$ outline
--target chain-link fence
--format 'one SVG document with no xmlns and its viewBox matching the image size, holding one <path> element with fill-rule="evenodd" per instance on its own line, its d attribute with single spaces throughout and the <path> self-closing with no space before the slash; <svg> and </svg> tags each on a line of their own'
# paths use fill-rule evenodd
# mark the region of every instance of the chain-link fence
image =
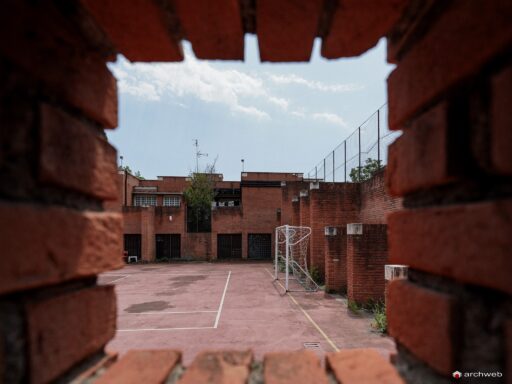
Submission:
<svg viewBox="0 0 512 384">
<path fill-rule="evenodd" d="M 359 182 L 365 180 L 369 174 L 382 167 L 387 163 L 387 151 L 388 145 L 394 141 L 400 134 L 400 131 L 390 131 L 387 122 L 387 104 L 384 104 L 321 161 L 310 171 L 306 174 L 309 179 L 336 182 Z"/>
</svg>

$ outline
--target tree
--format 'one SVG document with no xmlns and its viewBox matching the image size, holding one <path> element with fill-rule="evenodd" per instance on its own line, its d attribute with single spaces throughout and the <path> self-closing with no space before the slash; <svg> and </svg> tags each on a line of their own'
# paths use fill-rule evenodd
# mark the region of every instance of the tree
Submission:
<svg viewBox="0 0 512 384">
<path fill-rule="evenodd" d="M 187 204 L 187 212 L 190 216 L 188 222 L 193 225 L 192 229 L 189 225 L 189 231 L 198 232 L 208 232 L 210 229 L 211 204 L 215 197 L 215 193 L 214 189 L 215 183 L 214 177 L 215 169 L 215 163 L 212 165 L 208 165 L 203 173 L 194 172 L 190 176 L 191 180 L 189 185 L 184 192 L 184 197 Z"/>
<path fill-rule="evenodd" d="M 350 177 L 352 182 L 362 182 L 371 179 L 376 172 L 383 168 L 382 162 L 383 161 L 369 158 L 367 158 L 364 166 L 352 168 L 350 172 Z"/>
<path fill-rule="evenodd" d="M 118 170 L 127 172 L 128 173 L 135 176 L 136 177 L 140 179 L 145 180 L 145 179 L 142 175 L 140 171 L 136 171 L 134 174 L 133 172 L 130 167 L 131 166 L 125 165 L 127 166 L 120 166 L 119 165 Z"/>
</svg>

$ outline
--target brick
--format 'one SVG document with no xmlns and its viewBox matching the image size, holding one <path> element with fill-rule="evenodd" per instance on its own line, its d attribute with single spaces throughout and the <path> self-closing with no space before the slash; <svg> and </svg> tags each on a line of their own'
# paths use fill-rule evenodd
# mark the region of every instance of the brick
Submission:
<svg viewBox="0 0 512 384">
<path fill-rule="evenodd" d="M 116 300 L 113 286 L 96 286 L 44 299 L 33 301 L 26 305 L 27 339 L 30 383 L 45 383 L 55 379 L 82 360 L 100 351 L 103 347 L 115 334 L 116 320 Z"/>
<path fill-rule="evenodd" d="M 510 112 L 510 107 L 512 104 L 512 69 L 509 65 L 507 69 L 495 76 L 492 80 L 491 132 L 491 153 L 493 168 L 500 173 L 508 175 L 512 175 L 512 153 L 509 148 L 512 142 L 512 115 Z"/>
<path fill-rule="evenodd" d="M 327 384 L 328 380 L 326 374 L 322 368 L 319 360 L 315 353 L 311 351 L 303 350 L 302 351 L 286 352 L 277 352 L 264 354 L 264 382 L 267 384 L 293 384 L 310 383 Z"/>
<path fill-rule="evenodd" d="M 41 181 L 62 187 L 72 189 L 100 199 L 114 200 L 118 196 L 117 183 L 116 151 L 106 140 L 93 130 L 94 128 L 47 104 L 43 104 L 40 109 L 41 116 L 39 172 Z"/>
<path fill-rule="evenodd" d="M 157 2 L 150 0 L 133 0 L 127 3 L 119 0 L 81 0 L 82 3 L 100 25 L 118 50 L 131 61 L 147 62 L 156 61 L 183 61 L 183 55 L 181 46 L 171 34 L 171 25 L 168 25 L 164 9 L 159 7 Z"/>
<path fill-rule="evenodd" d="M 280 62 L 308 61 L 310 60 L 314 39 L 316 36 L 323 5 L 323 0 L 296 1 L 294 0 L 283 0 L 279 1 L 271 0 L 259 0 L 257 4 L 257 31 L 260 56 L 261 61 Z"/>
<path fill-rule="evenodd" d="M 511 294 L 512 290 L 510 283 L 509 271 L 512 270 L 512 259 L 509 254 L 512 247 L 512 199 L 437 208 L 429 208 L 403 211 L 391 214 L 388 218 L 389 230 L 390 264 L 406 264 L 412 268 L 451 278 L 461 282 L 493 288 Z"/>
<path fill-rule="evenodd" d="M 359 185 L 354 183 L 335 183 L 321 182 L 318 189 L 313 189 L 309 191 L 309 204 L 303 208 L 309 210 L 309 212 L 304 212 L 304 216 L 308 218 L 306 226 L 310 226 L 312 230 L 309 247 L 310 249 L 311 261 L 309 265 L 317 268 L 323 278 L 325 274 L 325 248 L 326 238 L 324 230 L 325 226 L 339 226 L 340 230 L 346 226 L 347 222 L 357 220 L 359 212 Z M 341 256 L 345 266 L 346 254 L 345 249 Z M 346 280 L 346 273 L 343 272 L 342 280 Z M 301 216 L 303 207 L 301 204 Z"/>
<path fill-rule="evenodd" d="M 322 56 L 331 59 L 343 57 L 351 57 L 360 55 L 377 44 L 378 40 L 388 32 L 398 20 L 409 1 L 407 0 L 395 0 L 389 1 L 381 0 L 377 1 L 367 0 L 345 0 L 337 6 L 334 13 L 330 29 L 327 35 L 323 40 L 321 51 Z"/>
<path fill-rule="evenodd" d="M 105 58 L 99 56 L 93 51 L 88 50 L 88 44 L 78 32 L 76 26 L 56 9 L 53 3 L 23 2 L 9 0 L 4 4 L 4 11 L 0 16 L 0 24 L 4 35 L 10 37 L 0 40 L 0 49 L 3 55 L 24 69 L 29 76 L 40 81 L 45 91 L 80 110 L 87 116 L 108 128 L 117 127 L 117 82 L 105 65 Z"/>
<path fill-rule="evenodd" d="M 386 184 L 386 178 L 389 167 L 389 155 L 388 157 L 388 166 L 383 170 L 373 175 L 371 179 L 365 181 L 360 184 L 360 195 L 359 218 L 357 222 L 368 224 L 385 224 L 387 215 L 402 208 L 402 199 L 390 196 Z"/>
<path fill-rule="evenodd" d="M 455 299 L 451 296 L 423 288 L 404 280 L 394 280 L 388 286 L 387 309 L 388 330 L 391 335 L 411 352 L 439 373 L 448 375 L 456 369 L 455 362 L 457 352 L 455 331 L 458 324 L 456 317 L 457 313 Z"/>
<path fill-rule="evenodd" d="M 208 0 L 203 0 L 191 2 L 187 0 L 173 0 L 175 10 L 179 17 L 183 29 L 184 29 L 187 40 L 191 42 L 195 56 L 200 59 L 243 60 L 244 56 L 244 33 L 242 23 L 239 0 L 229 0 L 217 2 L 212 2 Z"/>
<path fill-rule="evenodd" d="M 252 352 L 248 351 L 205 351 L 198 354 L 179 381 L 179 384 L 212 383 L 213 384 L 219 383 L 241 384 L 247 382 L 249 376 L 250 368 L 253 358 Z"/>
<path fill-rule="evenodd" d="M 388 163 L 386 170 L 386 183 L 390 194 L 396 196 L 403 196 L 409 193 L 424 189 L 449 183 L 457 179 L 453 164 L 454 160 L 449 157 L 447 117 L 447 108 L 446 103 L 442 103 L 424 113 L 413 122 L 394 143 L 389 146 Z"/>
<path fill-rule="evenodd" d="M 395 368 L 379 354 L 376 350 L 370 349 L 348 349 L 333 353 L 326 354 L 326 365 L 328 370 L 332 371 L 338 382 L 345 384 L 355 384 L 362 383 L 369 384 L 373 383 L 378 384 L 405 384 L 404 380 L 400 377 Z"/>
<path fill-rule="evenodd" d="M 104 271 L 119 268 L 123 265 L 122 258 L 122 227 L 121 216 L 115 213 L 81 212 L 64 208 L 39 206 L 28 204 L 0 204 L 0 242 L 3 248 L 0 264 L 0 294 L 33 288 L 88 276 L 92 276 Z"/>
<path fill-rule="evenodd" d="M 387 236 L 387 226 L 384 224 L 363 224 L 363 235 L 347 235 L 347 286 L 348 300 L 364 304 L 370 301 L 378 301 L 384 299 L 385 282 L 384 277 L 384 267 L 387 262 L 388 253 Z"/>
<path fill-rule="evenodd" d="M 389 122 L 390 129 L 401 129 L 403 124 L 410 119 L 429 103 L 453 86 L 472 75 L 476 74 L 489 60 L 506 49 L 512 38 L 512 24 L 509 19 L 512 12 L 512 3 L 508 1 L 493 1 L 495 2 L 457 0 L 450 3 L 442 14 L 430 24 L 429 29 L 421 39 L 413 44 L 411 49 L 405 53 L 397 67 L 388 78 Z"/>
<path fill-rule="evenodd" d="M 128 384 L 137 384 L 141 383 L 154 384 L 161 384 L 165 383 L 169 375 L 181 360 L 181 352 L 172 350 L 137 350 L 133 351 L 129 351 L 104 374 L 94 383 L 101 384 L 119 383 Z"/>
</svg>

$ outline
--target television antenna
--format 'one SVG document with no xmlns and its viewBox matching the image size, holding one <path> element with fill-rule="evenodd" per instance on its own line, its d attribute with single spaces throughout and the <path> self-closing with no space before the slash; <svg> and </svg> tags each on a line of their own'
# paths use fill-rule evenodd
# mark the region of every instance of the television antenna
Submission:
<svg viewBox="0 0 512 384">
<path fill-rule="evenodd" d="M 208 157 L 208 155 L 209 154 L 200 152 L 199 147 L 198 141 L 196 138 L 194 141 L 194 145 L 196 148 L 196 173 L 199 173 L 199 158 L 202 157 Z"/>
</svg>

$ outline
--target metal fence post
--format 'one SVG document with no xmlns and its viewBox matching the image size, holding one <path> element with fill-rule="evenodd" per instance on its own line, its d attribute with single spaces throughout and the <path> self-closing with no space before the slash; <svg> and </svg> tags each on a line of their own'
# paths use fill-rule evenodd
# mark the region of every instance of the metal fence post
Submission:
<svg viewBox="0 0 512 384">
<path fill-rule="evenodd" d="M 380 109 L 378 109 L 377 112 L 377 131 L 378 135 L 377 140 L 377 149 L 378 165 L 380 168 Z"/>
<path fill-rule="evenodd" d="M 317 173 L 317 166 L 315 166 L 315 182 L 318 178 Z"/>
<path fill-rule="evenodd" d="M 358 130 L 358 139 L 359 153 L 358 158 L 359 156 L 359 161 L 358 174 L 359 182 L 361 182 L 361 127 L 359 127 Z"/>
<path fill-rule="evenodd" d="M 322 173 L 324 173 L 323 177 L 323 181 L 326 181 L 326 158 L 324 158 L 323 161 L 323 168 L 324 172 Z"/>
</svg>

